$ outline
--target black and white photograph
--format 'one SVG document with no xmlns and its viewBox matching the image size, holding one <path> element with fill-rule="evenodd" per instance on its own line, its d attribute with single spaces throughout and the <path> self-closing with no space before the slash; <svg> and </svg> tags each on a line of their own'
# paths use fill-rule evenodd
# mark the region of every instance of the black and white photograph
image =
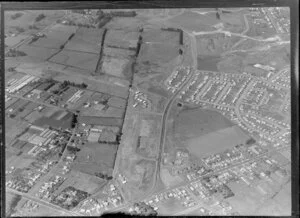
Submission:
<svg viewBox="0 0 300 218">
<path fill-rule="evenodd" d="M 292 166 L 293 154 L 299 153 L 299 142 L 292 133 L 299 130 L 298 116 L 292 106 L 295 96 L 299 96 L 298 83 L 295 79 L 299 74 L 295 54 L 296 37 L 293 36 L 291 6 L 271 4 L 235 5 L 214 3 L 181 5 L 167 1 L 160 3 L 149 2 L 128 4 L 120 2 L 98 5 L 79 3 L 72 7 L 72 3 L 47 2 L 21 3 L 2 5 L 1 47 L 2 69 L 1 81 L 2 133 L 2 160 L 3 197 L 1 201 L 4 217 L 89 216 L 99 217 L 106 214 L 152 216 L 293 216 L 292 195 L 299 190 L 292 191 L 293 174 L 298 172 Z"/>
</svg>

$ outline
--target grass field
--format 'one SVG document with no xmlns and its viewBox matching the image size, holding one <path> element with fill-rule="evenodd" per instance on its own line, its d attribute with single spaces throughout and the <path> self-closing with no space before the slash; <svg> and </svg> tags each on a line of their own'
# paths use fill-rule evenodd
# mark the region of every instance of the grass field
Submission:
<svg viewBox="0 0 300 218">
<path fill-rule="evenodd" d="M 82 28 L 77 29 L 76 33 L 75 34 L 69 42 L 65 45 L 65 49 L 83 52 L 89 52 L 93 53 L 98 54 L 100 53 L 102 36 L 103 34 L 103 29 L 99 29 L 80 27 Z"/>
<path fill-rule="evenodd" d="M 114 165 L 115 156 L 117 151 L 117 145 L 101 144 L 100 144 L 96 142 L 94 143 L 89 143 L 85 145 L 81 149 L 79 153 L 78 151 L 77 157 L 74 163 L 73 168 L 74 169 L 87 174 L 94 175 L 98 172 L 107 173 L 111 175 Z"/>
<path fill-rule="evenodd" d="M 199 108 L 193 109 L 184 109 L 177 114 L 174 123 L 173 129 L 173 133 L 187 139 L 188 138 L 198 137 L 203 135 L 223 129 L 230 127 L 234 125 L 231 121 L 226 118 L 221 114 L 215 111 L 207 110 Z"/>
<path fill-rule="evenodd" d="M 39 39 L 31 44 L 32 45 L 42 47 L 50 48 L 54 48 L 59 49 L 61 45 L 63 45 L 68 40 L 71 35 L 71 34 L 76 32 L 77 27 L 73 26 L 65 26 L 60 24 L 56 24 L 49 30 L 45 33 L 46 37 L 39 38 Z"/>
<path fill-rule="evenodd" d="M 103 51 L 104 55 L 112 57 L 125 58 L 129 58 L 134 57 L 134 56 L 136 52 L 134 50 L 121 48 L 117 48 L 104 46 Z"/>
<path fill-rule="evenodd" d="M 137 31 L 139 26 L 143 24 L 145 24 L 144 23 L 146 19 L 140 18 L 139 16 L 138 18 L 132 17 L 114 17 L 107 25 L 106 23 L 106 28 L 110 29 L 114 29 L 118 30 L 123 29 L 135 31 Z"/>
<path fill-rule="evenodd" d="M 58 19 L 64 15 L 64 11 L 60 10 L 35 10 L 27 11 L 29 10 L 23 11 L 5 11 L 5 34 L 13 33 L 15 32 L 19 32 L 15 29 L 18 27 L 24 28 L 25 31 L 20 34 L 22 35 L 29 35 L 37 32 L 49 25 L 53 23 Z M 35 22 L 35 18 L 40 14 L 44 14 L 46 17 L 40 21 L 39 22 Z M 17 13 L 22 13 L 22 16 L 21 16 L 16 19 L 12 19 L 12 17 L 11 16 L 16 14 Z M 29 29 L 29 25 L 34 25 L 38 28 L 36 29 Z"/>
<path fill-rule="evenodd" d="M 124 71 L 126 67 L 130 62 L 130 60 L 125 58 L 116 58 L 105 56 L 104 55 L 103 62 L 101 72 L 112 76 L 118 77 L 125 78 Z"/>
<path fill-rule="evenodd" d="M 212 132 L 198 137 L 195 137 L 187 141 L 189 151 L 200 158 L 214 154 L 219 153 L 227 149 L 229 149 L 239 144 L 245 143 L 249 137 L 250 136 L 245 135 L 240 128 L 236 126 L 232 126 L 234 127 L 231 127 Z"/>
<path fill-rule="evenodd" d="M 91 124 L 99 125 L 112 126 L 121 126 L 122 124 L 122 119 L 118 118 L 105 117 L 101 117 L 85 116 L 81 116 L 79 117 L 79 121 L 80 123 Z"/>
<path fill-rule="evenodd" d="M 93 72 L 95 71 L 99 56 L 98 54 L 86 53 L 79 52 L 66 50 L 64 50 L 59 53 L 51 58 L 50 61 L 55 63 L 62 64 L 66 66 L 70 66 L 81 69 L 86 70 Z"/>
<path fill-rule="evenodd" d="M 163 65 L 173 60 L 179 56 L 179 50 L 178 46 L 169 44 L 142 44 L 138 59 L 139 62 L 145 64 L 154 64 Z"/>
<path fill-rule="evenodd" d="M 234 36 L 227 36 L 223 33 L 219 33 L 217 34 L 201 35 L 196 37 L 197 43 L 197 50 L 198 56 L 218 56 L 222 53 L 229 50 L 234 44 L 240 40 L 240 37 Z"/>
<path fill-rule="evenodd" d="M 158 29 L 145 29 L 142 34 L 142 38 L 144 43 L 158 43 L 178 45 L 180 37 L 179 39 L 180 34 L 179 32 L 162 30 Z"/>
<path fill-rule="evenodd" d="M 56 111 L 48 117 L 45 116 L 40 118 L 34 122 L 34 125 L 41 126 L 46 126 L 48 125 L 53 127 L 60 128 L 61 127 L 62 129 L 71 128 L 71 125 L 72 115 L 73 114 L 69 113 L 67 115 L 60 119 L 58 119 L 62 112 L 63 113 L 65 112 L 63 111 Z"/>
<path fill-rule="evenodd" d="M 12 119 L 8 117 L 6 117 L 5 120 L 5 135 L 6 145 L 8 145 L 15 139 L 16 135 L 20 134 L 24 129 L 30 125 L 29 123 L 22 121 L 18 121 L 14 119 Z"/>
<path fill-rule="evenodd" d="M 114 46 L 122 48 L 136 48 L 139 34 L 139 32 L 135 31 L 130 31 L 122 29 L 123 30 L 108 30 L 106 35 L 104 44 L 108 46 Z"/>
<path fill-rule="evenodd" d="M 58 49 L 51 48 L 41 47 L 26 45 L 21 45 L 18 50 L 25 52 L 28 56 L 43 60 L 45 61 L 46 60 L 50 57 L 57 52 L 58 52 Z"/>
<path fill-rule="evenodd" d="M 171 175 L 169 171 L 167 170 L 169 169 L 163 168 L 160 172 L 160 176 L 165 186 L 169 188 L 170 187 L 174 186 L 184 181 L 183 180 L 180 176 L 176 175 L 178 176 L 175 176 Z"/>
<path fill-rule="evenodd" d="M 184 12 L 184 13 L 174 17 L 168 20 L 173 26 L 178 26 L 185 29 L 189 31 L 210 31 L 216 29 L 212 27 L 212 26 L 220 22 L 216 20 L 216 18 L 203 15 L 194 12 L 188 11 Z"/>
</svg>

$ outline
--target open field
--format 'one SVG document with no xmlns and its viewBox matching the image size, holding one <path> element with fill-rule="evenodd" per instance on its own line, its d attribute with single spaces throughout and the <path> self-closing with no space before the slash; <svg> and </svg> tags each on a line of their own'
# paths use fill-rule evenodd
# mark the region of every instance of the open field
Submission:
<svg viewBox="0 0 300 218">
<path fill-rule="evenodd" d="M 128 59 L 129 58 L 134 57 L 134 56 L 136 52 L 133 50 L 129 49 L 119 48 L 109 47 L 105 46 L 103 49 L 103 52 L 105 56 L 113 57 L 124 58 Z"/>
<path fill-rule="evenodd" d="M 51 48 L 41 47 L 26 45 L 21 45 L 18 50 L 25 52 L 28 56 L 35 58 L 40 59 L 45 61 L 57 52 L 58 52 L 58 49 Z"/>
<path fill-rule="evenodd" d="M 208 134 L 193 138 L 187 141 L 189 151 L 193 154 L 200 158 L 214 154 L 219 153 L 227 149 L 229 149 L 239 144 L 245 143 L 249 137 L 242 132 L 242 130 L 237 126 L 227 128 L 223 129 L 209 133 Z"/>
<path fill-rule="evenodd" d="M 220 22 L 215 19 L 215 18 L 189 11 L 184 12 L 184 13 L 174 17 L 168 20 L 172 25 L 173 26 L 177 26 L 185 29 L 189 31 L 210 31 L 216 29 L 212 26 Z"/>
<path fill-rule="evenodd" d="M 80 152 L 77 153 L 77 157 L 72 168 L 81 172 L 95 176 L 95 173 L 102 173 L 106 174 L 111 175 L 114 165 L 115 156 L 117 151 L 117 146 L 115 145 L 106 144 L 102 144 L 95 142 L 93 143 L 88 143 L 81 148 Z"/>
<path fill-rule="evenodd" d="M 171 175 L 168 169 L 165 168 L 161 169 L 160 173 L 160 177 L 164 184 L 167 188 L 180 184 L 180 183 L 184 181 L 183 180 L 180 176 L 176 175 L 176 176 Z"/>
<path fill-rule="evenodd" d="M 122 119 L 118 118 L 104 117 L 84 116 L 79 116 L 78 120 L 79 120 L 80 123 L 91 124 L 99 125 L 112 126 L 121 126 L 122 124 Z"/>
<path fill-rule="evenodd" d="M 98 54 L 100 53 L 102 37 L 103 33 L 103 29 L 98 29 L 90 28 L 80 27 L 76 32 L 72 39 L 68 41 L 69 42 L 65 45 L 65 49 L 70 50 L 72 50 L 82 52 L 89 52 L 93 53 Z"/>
<path fill-rule="evenodd" d="M 178 32 L 172 31 L 163 30 L 157 29 L 145 29 L 142 34 L 142 37 L 143 43 L 157 43 L 179 45 L 180 39 L 180 34 L 178 30 Z"/>
<path fill-rule="evenodd" d="M 240 40 L 240 37 L 234 36 L 227 36 L 223 33 L 216 33 L 218 34 L 214 34 L 202 35 L 196 36 L 197 44 L 197 50 L 198 56 L 218 56 L 222 53 L 229 50 L 234 44 Z"/>
<path fill-rule="evenodd" d="M 103 180 L 92 175 L 82 172 L 74 170 L 72 170 L 68 176 L 68 177 L 64 182 L 59 188 L 58 192 L 61 191 L 68 186 L 72 186 L 77 189 L 87 192 L 90 194 L 93 194 L 97 189 L 105 184 L 105 180 Z"/>
<path fill-rule="evenodd" d="M 62 64 L 66 66 L 70 66 L 85 70 L 92 71 L 92 72 L 95 71 L 96 67 L 99 57 L 99 55 L 90 53 L 85 53 L 73 51 L 65 50 L 62 51 L 50 59 L 50 61 L 55 63 Z"/>
<path fill-rule="evenodd" d="M 64 15 L 64 11 L 58 10 L 35 10 L 27 11 L 6 11 L 4 15 L 5 19 L 5 34 L 7 34 L 7 39 L 6 37 L 5 42 L 9 47 L 13 46 L 29 36 L 43 29 L 47 26 L 53 23 L 58 19 Z M 39 14 L 43 14 L 47 17 L 37 22 L 35 20 Z M 21 16 L 14 19 L 13 18 L 19 12 Z M 33 27 L 35 28 L 30 28 L 30 26 Z M 15 36 L 11 34 L 16 34 Z"/>
<path fill-rule="evenodd" d="M 111 82 L 104 81 L 97 77 L 94 77 L 90 76 L 89 72 L 85 71 L 81 72 L 85 74 L 80 74 L 75 71 L 64 71 L 65 72 L 64 74 L 54 73 L 52 75 L 53 79 L 59 81 L 64 82 L 62 81 L 67 80 L 71 82 L 88 84 L 88 90 L 93 91 L 95 91 L 103 93 L 108 93 L 111 95 L 113 95 L 121 98 L 126 99 L 128 94 L 128 87 L 122 86 L 120 84 Z"/>
<path fill-rule="evenodd" d="M 84 116 L 104 117 L 117 118 L 122 118 L 124 114 L 124 110 L 119 108 L 109 107 L 106 109 L 102 109 L 101 110 L 102 106 L 98 105 L 97 105 L 93 107 L 85 108 L 83 109 L 81 115 Z M 103 107 L 103 108 L 105 107 L 103 104 Z"/>
<path fill-rule="evenodd" d="M 125 72 L 124 72 L 128 64 L 129 66 L 130 64 L 130 60 L 125 58 L 116 58 L 105 56 L 103 58 L 103 62 L 101 72 L 109 75 L 117 77 L 126 78 L 125 76 Z"/>
<path fill-rule="evenodd" d="M 58 119 L 59 117 L 64 111 L 59 111 L 55 112 L 51 115 L 48 117 L 42 117 L 35 121 L 34 124 L 34 125 L 41 126 L 48 126 L 46 125 L 52 126 L 58 128 L 60 128 L 61 126 L 62 129 L 71 128 L 71 125 L 72 115 L 73 114 L 69 113 L 62 118 L 60 119 Z"/>
<path fill-rule="evenodd" d="M 142 44 L 140 52 L 138 59 L 139 62 L 145 64 L 156 64 L 161 65 L 166 64 L 166 63 L 171 61 L 179 56 L 179 50 L 178 46 L 167 44 Z"/>
<path fill-rule="evenodd" d="M 124 29 L 122 30 L 108 30 L 106 35 L 104 44 L 107 46 L 115 46 L 119 48 L 131 48 L 135 49 L 137 47 L 137 43 L 139 34 L 139 32 L 135 31 L 125 31 Z"/>
<path fill-rule="evenodd" d="M 173 126 L 173 133 L 178 136 L 186 139 L 195 137 L 199 137 L 203 135 L 223 129 L 230 127 L 234 125 L 231 121 L 226 118 L 221 114 L 215 111 L 207 110 L 199 108 L 193 109 L 184 109 L 176 116 Z"/>
<path fill-rule="evenodd" d="M 105 27 L 109 29 L 113 29 L 120 30 L 124 29 L 134 31 L 138 31 L 138 27 L 143 24 L 145 23 L 146 19 L 141 17 L 115 17 L 108 23 L 107 23 Z"/>
<path fill-rule="evenodd" d="M 72 34 L 76 32 L 77 27 L 73 26 L 66 26 L 59 24 L 54 25 L 56 26 L 51 27 L 51 29 L 47 31 L 46 36 L 38 39 L 38 40 L 32 43 L 31 45 L 42 47 L 50 48 L 54 48 L 59 49 L 61 45 L 63 45 L 68 40 L 71 35 Z"/>
<path fill-rule="evenodd" d="M 30 124 L 26 122 L 22 121 L 18 121 L 14 119 L 12 119 L 8 117 L 6 117 L 5 122 L 5 132 L 6 138 L 5 136 L 6 144 L 7 145 L 8 145 L 15 139 L 16 135 L 17 135 L 24 131 Z"/>
</svg>

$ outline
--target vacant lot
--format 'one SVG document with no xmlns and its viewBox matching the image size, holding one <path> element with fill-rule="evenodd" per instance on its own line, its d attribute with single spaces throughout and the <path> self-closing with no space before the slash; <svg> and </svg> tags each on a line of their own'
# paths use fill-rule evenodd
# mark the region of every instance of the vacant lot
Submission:
<svg viewBox="0 0 300 218">
<path fill-rule="evenodd" d="M 71 66 L 77 68 L 90 71 L 95 71 L 96 67 L 99 57 L 99 55 L 90 53 L 85 53 L 73 51 L 64 50 L 62 51 L 50 59 L 50 61 L 55 63 L 62 64 L 67 66 Z"/>
<path fill-rule="evenodd" d="M 239 127 L 235 126 L 227 128 L 226 128 L 197 137 L 191 138 L 191 139 L 187 141 L 189 151 L 200 158 L 214 154 L 219 153 L 227 149 L 229 149 L 239 144 L 245 143 L 249 137 L 250 136 L 245 135 Z"/>
<path fill-rule="evenodd" d="M 103 29 L 99 29 L 80 27 L 82 28 L 77 29 L 76 33 L 75 34 L 69 42 L 65 45 L 65 49 L 83 52 L 89 52 L 93 53 L 98 54 L 100 53 L 102 37 L 103 33 Z"/>
<path fill-rule="evenodd" d="M 106 28 L 110 29 L 114 29 L 118 30 L 123 29 L 134 31 L 138 31 L 138 27 L 144 24 L 145 19 L 141 18 L 129 17 L 114 17 L 107 25 L 106 23 Z"/>
</svg>

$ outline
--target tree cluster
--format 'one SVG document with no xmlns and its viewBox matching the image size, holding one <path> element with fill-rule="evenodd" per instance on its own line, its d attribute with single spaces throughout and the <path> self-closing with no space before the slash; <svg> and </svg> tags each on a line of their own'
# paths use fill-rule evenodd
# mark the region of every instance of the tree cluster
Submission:
<svg viewBox="0 0 300 218">
<path fill-rule="evenodd" d="M 252 138 L 251 138 L 247 140 L 246 143 L 247 145 L 251 145 L 257 142 L 256 141 L 256 140 Z"/>
<path fill-rule="evenodd" d="M 18 12 L 18 13 L 13 14 L 9 17 L 13 20 L 14 20 L 18 18 L 23 16 L 23 13 Z"/>
<path fill-rule="evenodd" d="M 145 202 L 138 202 L 140 203 L 135 203 L 133 207 L 136 208 L 137 206 L 138 210 L 135 210 L 134 214 L 137 214 L 147 216 L 155 216 L 157 215 L 157 211 L 155 211 L 153 207 L 144 203 Z"/>
<path fill-rule="evenodd" d="M 77 84 L 73 82 L 67 81 L 65 80 L 62 84 L 61 82 L 60 89 L 63 89 L 67 87 L 67 86 L 71 86 L 84 89 L 87 88 L 87 84 L 83 83 L 79 84 Z"/>
<path fill-rule="evenodd" d="M 126 17 L 134 17 L 138 14 L 134 11 L 113 11 L 109 13 L 113 16 Z"/>
<path fill-rule="evenodd" d="M 110 176 L 106 175 L 108 174 L 104 174 L 101 172 L 96 172 L 95 175 L 96 176 L 102 179 L 109 180 L 110 180 L 114 177 Z"/>
<path fill-rule="evenodd" d="M 22 16 L 24 14 L 19 12 L 17 13 L 16 13 L 12 15 L 11 14 L 11 19 L 14 20 Z"/>
<path fill-rule="evenodd" d="M 36 22 L 38 22 L 45 18 L 46 16 L 43 14 L 39 14 L 35 19 Z"/>
<path fill-rule="evenodd" d="M 80 151 L 80 149 L 76 147 L 72 146 L 67 146 L 67 150 L 71 153 L 75 154 L 76 152 Z"/>
<path fill-rule="evenodd" d="M 29 25 L 29 29 L 33 29 L 38 30 L 39 29 L 34 23 L 33 25 Z"/>
<path fill-rule="evenodd" d="M 27 56 L 27 54 L 25 52 L 14 49 L 10 49 L 6 54 L 6 57 L 14 57 Z"/>
<path fill-rule="evenodd" d="M 74 128 L 75 128 L 75 127 L 78 122 L 78 118 L 77 120 L 78 115 L 74 114 L 73 114 L 71 122 L 71 127 Z"/>
</svg>

